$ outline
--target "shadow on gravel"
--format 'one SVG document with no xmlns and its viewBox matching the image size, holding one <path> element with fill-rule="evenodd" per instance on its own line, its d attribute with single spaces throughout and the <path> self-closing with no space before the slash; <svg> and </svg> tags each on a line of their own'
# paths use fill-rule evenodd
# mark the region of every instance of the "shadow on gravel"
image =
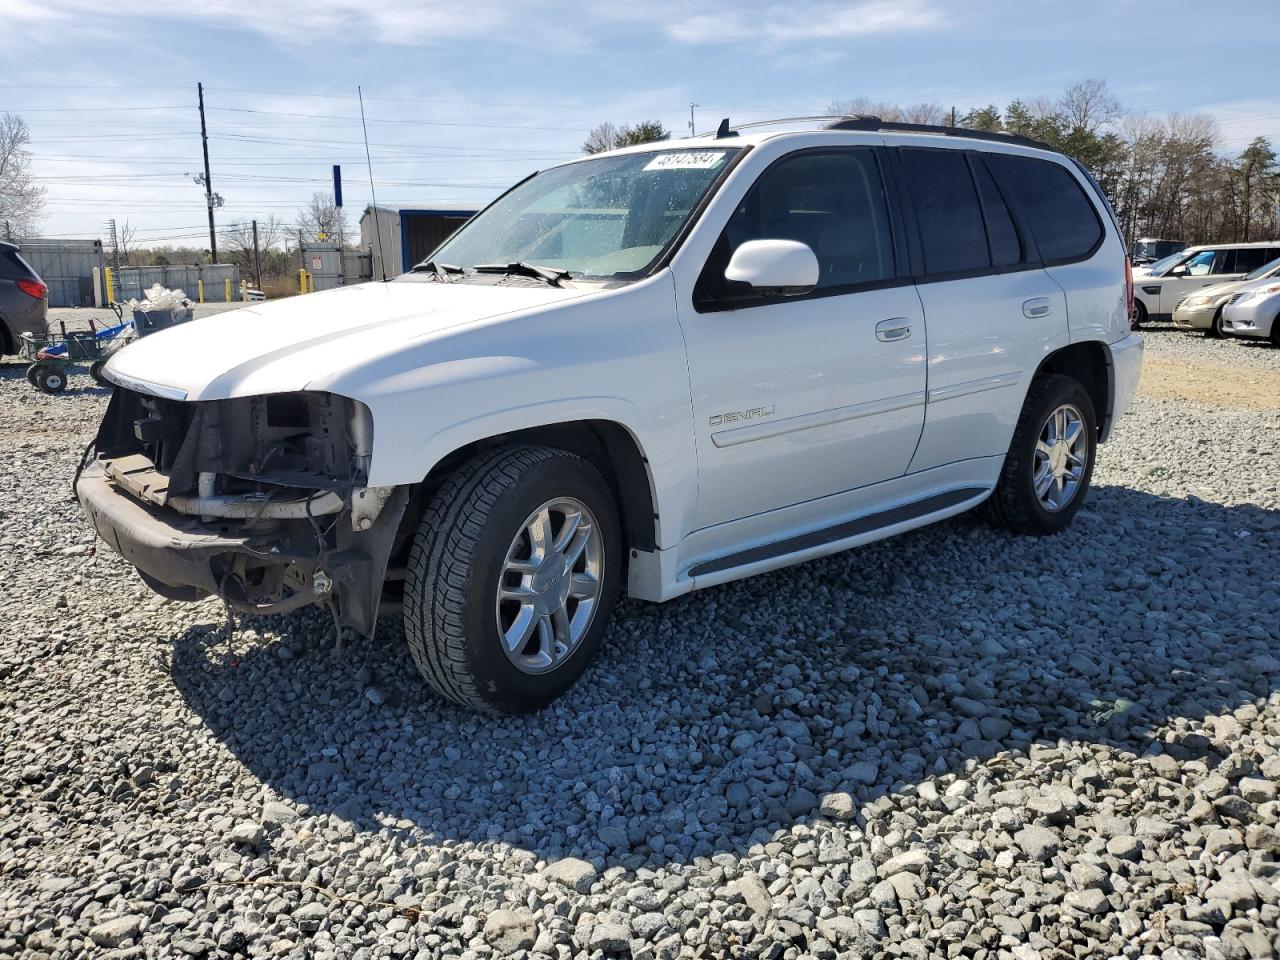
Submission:
<svg viewBox="0 0 1280 960">
<path fill-rule="evenodd" d="M 623 603 L 600 658 L 573 692 L 536 717 L 484 718 L 445 705 L 417 679 L 398 625 L 384 621 L 378 640 L 333 659 L 323 617 L 306 614 L 255 622 L 269 636 L 236 661 L 223 656 L 216 626 L 195 627 L 174 639 L 173 678 L 191 707 L 253 774 L 285 796 L 364 828 L 414 825 L 443 840 L 501 840 L 548 858 L 576 854 L 634 868 L 741 850 L 812 814 L 823 793 L 842 790 L 861 803 L 1004 751 L 1023 753 L 1033 740 L 1067 740 L 1213 760 L 1208 740 L 1183 722 L 1230 711 L 1280 686 L 1275 630 L 1280 513 L 1249 505 L 1231 507 L 1097 487 L 1069 532 L 1049 539 L 1009 538 L 972 516 L 786 571 L 698 593 L 666 606 Z"/>
</svg>

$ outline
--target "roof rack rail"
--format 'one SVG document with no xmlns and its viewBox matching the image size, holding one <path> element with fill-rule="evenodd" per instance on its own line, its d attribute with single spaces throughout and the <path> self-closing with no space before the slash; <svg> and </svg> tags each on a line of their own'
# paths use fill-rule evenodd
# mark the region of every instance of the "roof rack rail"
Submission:
<svg viewBox="0 0 1280 960">
<path fill-rule="evenodd" d="M 940 125 L 922 124 L 883 120 L 879 117 L 868 115 L 852 115 L 839 118 L 826 125 L 826 129 L 833 130 L 922 133 L 1015 144 L 1053 151 L 1053 147 L 1041 141 L 1028 137 L 1001 131 L 991 131 Z"/>
</svg>

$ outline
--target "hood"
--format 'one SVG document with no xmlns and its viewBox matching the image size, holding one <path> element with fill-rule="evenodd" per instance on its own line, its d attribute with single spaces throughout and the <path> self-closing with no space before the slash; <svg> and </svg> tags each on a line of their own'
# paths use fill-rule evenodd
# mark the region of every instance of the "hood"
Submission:
<svg viewBox="0 0 1280 960">
<path fill-rule="evenodd" d="M 1241 286 L 1242 281 L 1238 280 L 1226 281 L 1221 282 L 1197 289 L 1188 295 L 1186 299 L 1205 296 L 1212 298 L 1227 295 L 1234 291 Z"/>
<path fill-rule="evenodd" d="M 373 282 L 239 308 L 149 335 L 120 350 L 108 363 L 105 374 L 117 384 L 177 399 L 204 400 L 301 390 L 318 379 L 329 379 L 366 362 L 462 327 L 588 295 L 595 289 L 487 285 L 407 279 L 383 283 Z"/>
</svg>

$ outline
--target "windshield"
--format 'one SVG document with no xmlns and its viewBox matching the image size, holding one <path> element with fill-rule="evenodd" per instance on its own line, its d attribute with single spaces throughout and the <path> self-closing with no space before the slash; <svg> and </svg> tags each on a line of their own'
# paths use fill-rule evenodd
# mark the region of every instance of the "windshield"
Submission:
<svg viewBox="0 0 1280 960">
<path fill-rule="evenodd" d="M 1280 270 L 1280 258 L 1277 258 L 1257 268 L 1245 276 L 1243 280 L 1247 281 L 1265 278 Z"/>
<path fill-rule="evenodd" d="M 1149 270 L 1152 275 L 1159 275 L 1188 257 L 1187 251 L 1180 251 L 1163 258 L 1149 265 Z"/>
<path fill-rule="evenodd" d="M 511 190 L 469 222 L 433 253 L 429 261 L 472 270 L 476 265 L 525 263 L 567 272 L 571 278 L 630 279 L 642 274 L 660 257 L 723 170 L 733 149 L 701 149 L 642 152 L 582 161 L 542 171 Z"/>
</svg>

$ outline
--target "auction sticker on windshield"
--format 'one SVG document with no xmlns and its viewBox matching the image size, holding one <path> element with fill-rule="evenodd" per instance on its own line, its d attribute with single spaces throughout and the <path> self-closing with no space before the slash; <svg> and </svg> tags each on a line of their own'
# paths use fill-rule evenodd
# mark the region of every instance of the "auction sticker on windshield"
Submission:
<svg viewBox="0 0 1280 960">
<path fill-rule="evenodd" d="M 698 152 L 670 152 L 660 154 L 650 161 L 643 169 L 647 171 L 678 169 L 711 169 L 717 166 L 723 161 L 726 154 L 722 151 L 702 151 Z"/>
</svg>

